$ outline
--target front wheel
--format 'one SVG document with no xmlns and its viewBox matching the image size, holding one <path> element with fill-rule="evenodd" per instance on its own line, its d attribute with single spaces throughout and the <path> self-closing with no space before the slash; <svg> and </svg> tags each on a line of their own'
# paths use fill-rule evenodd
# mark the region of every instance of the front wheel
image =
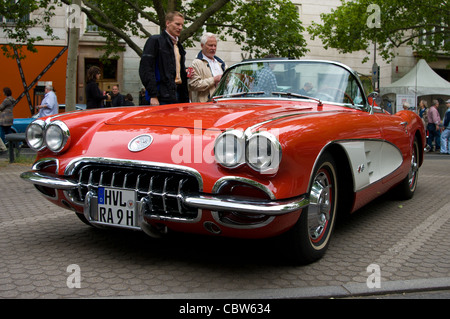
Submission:
<svg viewBox="0 0 450 319">
<path fill-rule="evenodd" d="M 336 165 L 330 154 L 326 153 L 321 156 L 314 171 L 309 191 L 310 205 L 302 211 L 299 219 L 292 229 L 288 233 L 288 248 L 289 258 L 296 263 L 306 264 L 320 259 L 325 253 L 328 247 L 336 218 L 338 191 L 338 187 Z"/>
</svg>

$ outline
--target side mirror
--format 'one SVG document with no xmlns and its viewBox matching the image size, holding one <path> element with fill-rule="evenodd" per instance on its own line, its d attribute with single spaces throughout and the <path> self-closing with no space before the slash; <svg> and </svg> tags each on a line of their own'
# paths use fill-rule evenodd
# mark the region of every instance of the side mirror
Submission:
<svg viewBox="0 0 450 319">
<path fill-rule="evenodd" d="M 375 105 L 377 106 L 381 106 L 381 98 L 378 92 L 373 92 L 368 95 L 368 99 L 370 107 L 370 114 L 374 114 L 374 109 Z"/>
</svg>

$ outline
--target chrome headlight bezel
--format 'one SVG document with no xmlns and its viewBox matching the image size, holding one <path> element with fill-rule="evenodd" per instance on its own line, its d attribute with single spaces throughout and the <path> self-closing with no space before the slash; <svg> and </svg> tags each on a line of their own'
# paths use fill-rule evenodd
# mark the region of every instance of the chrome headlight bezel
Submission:
<svg viewBox="0 0 450 319">
<path fill-rule="evenodd" d="M 47 149 L 55 153 L 59 153 L 65 151 L 69 147 L 71 138 L 69 130 L 67 126 L 63 121 L 57 121 L 51 122 L 38 119 L 31 122 L 28 126 L 26 130 L 26 141 L 29 147 L 35 151 L 42 151 Z"/>
<path fill-rule="evenodd" d="M 282 148 L 280 143 L 275 136 L 267 131 L 262 131 L 252 134 L 248 139 L 246 145 L 246 162 L 251 169 L 263 174 L 270 174 L 274 173 L 278 170 L 282 155 Z"/>
<path fill-rule="evenodd" d="M 246 164 L 252 169 L 262 174 L 273 174 L 277 172 L 281 161 L 282 153 L 282 147 L 276 136 L 268 131 L 258 131 L 251 134 L 248 129 L 245 133 L 239 130 L 230 130 L 223 133 L 216 138 L 214 149 L 215 158 L 217 163 L 228 169 L 234 169 Z"/>
<path fill-rule="evenodd" d="M 44 142 L 45 129 L 46 125 L 45 121 L 38 119 L 33 121 L 33 122 L 29 124 L 26 130 L 26 140 L 28 145 L 31 149 L 35 151 L 39 151 L 44 150 L 46 146 Z"/>
<path fill-rule="evenodd" d="M 60 121 L 54 121 L 47 126 L 45 130 L 44 140 L 46 145 L 49 150 L 55 153 L 61 152 L 67 149 L 70 144 L 70 134 L 69 130 L 67 126 L 64 122 Z"/>
<path fill-rule="evenodd" d="M 243 131 L 237 130 L 230 130 L 221 134 L 216 138 L 214 146 L 214 155 L 217 162 L 224 167 L 230 169 L 239 167 L 245 163 L 245 136 Z"/>
</svg>

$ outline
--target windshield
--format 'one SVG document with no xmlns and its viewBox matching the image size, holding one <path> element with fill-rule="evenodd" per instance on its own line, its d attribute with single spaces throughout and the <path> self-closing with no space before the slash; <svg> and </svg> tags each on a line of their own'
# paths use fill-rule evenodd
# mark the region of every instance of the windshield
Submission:
<svg viewBox="0 0 450 319">
<path fill-rule="evenodd" d="M 225 73 L 213 98 L 250 97 L 275 97 L 298 98 L 311 98 L 326 102 L 348 104 L 352 106 L 363 107 L 365 100 L 360 84 L 355 75 L 341 65 L 320 61 L 260 60 L 238 64 L 230 69 Z"/>
</svg>

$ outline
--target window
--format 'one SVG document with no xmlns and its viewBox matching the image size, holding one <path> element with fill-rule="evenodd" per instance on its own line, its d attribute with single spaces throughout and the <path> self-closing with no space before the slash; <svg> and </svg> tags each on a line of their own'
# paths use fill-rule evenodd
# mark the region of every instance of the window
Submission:
<svg viewBox="0 0 450 319">
<path fill-rule="evenodd" d="M 97 33 L 99 30 L 98 26 L 94 24 L 87 18 L 86 19 L 86 31 L 87 33 L 91 32 L 93 33 Z"/>
<path fill-rule="evenodd" d="M 30 21 L 30 13 L 26 13 L 19 19 L 13 19 L 5 17 L 0 15 L 0 23 L 5 23 L 9 25 L 15 25 L 18 21 L 18 20 L 22 22 L 26 22 Z M 12 6 L 16 6 L 14 5 L 20 6 L 19 0 L 10 0 L 10 5 Z M 23 7 L 19 10 L 22 12 L 27 10 L 26 7 Z M 8 11 L 9 6 L 5 4 L 4 5 L 6 10 Z"/>
<path fill-rule="evenodd" d="M 85 63 L 86 69 L 85 67 L 86 75 L 88 70 L 91 66 L 97 66 L 100 68 L 102 76 L 101 75 L 101 80 L 104 81 L 117 81 L 117 71 L 118 61 L 115 59 L 110 59 L 104 62 L 101 61 L 103 60 L 97 59 L 85 59 Z"/>
<path fill-rule="evenodd" d="M 423 30 L 421 31 L 421 35 L 418 39 L 419 46 L 420 45 L 424 45 L 437 48 L 441 48 L 448 45 L 450 42 L 450 36 L 446 36 L 446 34 L 448 34 L 447 28 L 433 27 L 435 28 L 433 28 L 429 30 Z"/>
</svg>

